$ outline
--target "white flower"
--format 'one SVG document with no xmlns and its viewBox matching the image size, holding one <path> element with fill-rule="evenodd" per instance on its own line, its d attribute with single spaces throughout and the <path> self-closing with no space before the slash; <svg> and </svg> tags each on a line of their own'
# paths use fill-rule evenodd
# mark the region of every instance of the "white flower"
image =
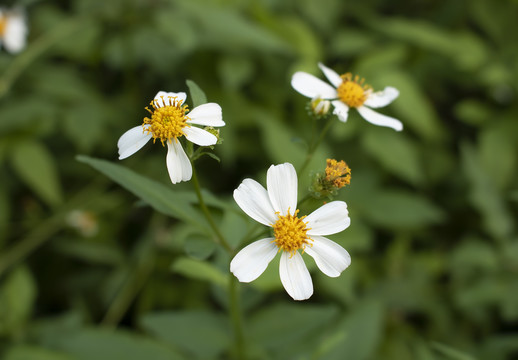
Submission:
<svg viewBox="0 0 518 360">
<path fill-rule="evenodd" d="M 0 45 L 3 45 L 8 52 L 13 53 L 18 53 L 26 47 L 27 26 L 25 16 L 22 10 L 16 9 L 17 10 L 6 11 L 0 8 Z"/>
<path fill-rule="evenodd" d="M 189 112 L 187 105 L 183 104 L 187 96 L 184 92 L 177 93 L 159 91 L 150 104 L 154 109 L 145 108 L 151 114 L 151 118 L 145 118 L 142 125 L 133 128 L 124 133 L 118 141 L 119 160 L 121 160 L 130 156 L 139 150 L 152 138 L 154 143 L 158 138 L 164 147 L 167 143 L 168 150 L 166 158 L 166 163 L 169 175 L 173 184 L 192 179 L 192 167 L 190 161 L 182 147 L 179 138 L 185 135 L 186 139 L 200 146 L 208 146 L 216 144 L 218 140 L 214 134 L 193 125 L 198 125 L 214 127 L 220 127 L 225 125 L 223 120 L 221 107 L 215 103 L 208 103 L 198 106 Z"/>
<path fill-rule="evenodd" d="M 307 216 L 298 217 L 297 202 L 297 175 L 293 166 L 288 163 L 269 167 L 267 174 L 267 190 L 257 182 L 251 179 L 245 179 L 234 192 L 234 199 L 243 211 L 253 219 L 265 225 L 272 227 L 274 236 L 255 241 L 241 250 L 231 261 L 230 270 L 241 282 L 251 282 L 260 276 L 277 253 L 281 252 L 280 266 L 279 270 L 281 282 L 288 293 L 294 300 L 306 300 L 313 294 L 312 280 L 299 251 L 305 252 L 313 257 L 319 269 L 325 274 L 331 277 L 336 277 L 349 266 L 351 261 L 348 252 L 339 245 L 323 236 L 337 233 L 347 228 L 350 224 L 346 202 L 334 201 L 324 205 Z"/>
<path fill-rule="evenodd" d="M 363 118 L 374 125 L 390 127 L 397 131 L 401 131 L 403 127 L 402 123 L 398 120 L 388 116 L 380 114 L 370 108 L 379 108 L 388 105 L 398 97 L 399 91 L 392 87 L 386 87 L 383 91 L 373 92 L 369 86 L 363 85 L 363 79 L 360 80 L 358 76 L 353 78 L 351 73 L 340 75 L 331 69 L 319 63 L 319 67 L 332 85 L 332 86 L 312 75 L 304 72 L 298 72 L 293 75 L 291 83 L 293 88 L 298 92 L 303 95 L 310 98 L 319 98 L 331 100 L 331 102 L 334 107 L 334 112 L 342 122 L 346 122 L 348 115 L 349 107 L 355 107 Z"/>
</svg>

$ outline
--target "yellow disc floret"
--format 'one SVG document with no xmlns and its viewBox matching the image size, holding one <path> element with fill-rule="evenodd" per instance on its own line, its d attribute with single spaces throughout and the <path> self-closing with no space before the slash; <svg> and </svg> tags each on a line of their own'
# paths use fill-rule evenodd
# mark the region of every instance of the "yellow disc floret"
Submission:
<svg viewBox="0 0 518 360">
<path fill-rule="evenodd" d="M 7 23 L 7 17 L 0 13 L 0 37 L 3 37 L 4 35 Z"/>
<path fill-rule="evenodd" d="M 308 237 L 307 232 L 311 229 L 307 228 L 307 223 L 303 222 L 303 220 L 306 216 L 300 218 L 296 216 L 300 210 L 296 210 L 294 215 L 288 214 L 284 216 L 278 214 L 278 219 L 275 224 L 272 225 L 274 232 L 275 242 L 279 249 L 280 250 L 289 252 L 293 255 L 298 249 L 302 249 L 304 251 L 306 245 L 313 246 L 309 241 L 314 241 Z"/>
<path fill-rule="evenodd" d="M 182 101 L 177 100 L 177 97 L 168 96 L 168 97 L 161 96 L 162 102 L 161 104 L 156 98 L 150 104 L 153 108 L 151 111 L 147 106 L 146 109 L 151 114 L 151 118 L 144 118 L 143 126 L 151 125 L 144 130 L 153 135 L 153 141 L 159 139 L 164 146 L 167 141 L 171 143 L 173 139 L 176 139 L 184 135 L 183 128 L 189 126 L 186 122 L 190 119 L 185 115 L 189 111 L 187 105 L 182 105 Z"/>
<path fill-rule="evenodd" d="M 363 85 L 365 79 L 360 79 L 358 75 L 355 76 L 354 79 L 351 73 L 347 73 L 341 76 L 343 82 L 338 86 L 337 91 L 339 99 L 343 102 L 350 107 L 361 107 L 366 100 L 368 95 L 372 90 L 369 85 Z"/>
<path fill-rule="evenodd" d="M 347 164 L 343 160 L 339 161 L 332 159 L 327 159 L 326 164 L 327 165 L 325 170 L 326 176 L 326 180 L 331 183 L 332 183 L 334 187 L 338 189 L 343 187 L 346 185 L 350 184 L 351 176 L 351 171 Z"/>
</svg>

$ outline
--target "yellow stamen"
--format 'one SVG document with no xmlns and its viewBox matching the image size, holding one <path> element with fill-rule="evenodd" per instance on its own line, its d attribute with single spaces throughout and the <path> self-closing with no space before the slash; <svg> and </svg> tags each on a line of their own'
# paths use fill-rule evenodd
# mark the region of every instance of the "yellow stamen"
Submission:
<svg viewBox="0 0 518 360">
<path fill-rule="evenodd" d="M 338 86 L 337 91 L 339 99 L 343 102 L 350 107 L 360 107 L 366 101 L 367 97 L 372 90 L 370 86 L 366 85 L 363 85 L 365 79 L 360 79 L 358 75 L 353 78 L 351 73 L 347 73 L 341 76 L 343 82 Z"/>
<path fill-rule="evenodd" d="M 278 215 L 278 219 L 275 224 L 272 225 L 274 232 L 275 242 L 279 249 L 279 251 L 286 251 L 291 253 L 292 257 L 298 249 L 305 250 L 306 245 L 313 246 L 309 241 L 314 241 L 307 236 L 307 232 L 311 229 L 306 227 L 307 223 L 303 222 L 303 219 L 307 216 L 302 216 L 301 218 L 297 217 L 299 210 L 296 210 L 294 216 L 289 213 L 286 216 Z"/>
<path fill-rule="evenodd" d="M 151 110 L 146 106 L 146 110 L 151 114 L 151 118 L 144 118 L 143 126 L 146 125 L 151 125 L 149 128 L 144 130 L 145 131 L 153 136 L 153 141 L 159 139 L 164 147 L 166 142 L 171 142 L 184 135 L 183 128 L 190 125 L 186 122 L 190 119 L 185 115 L 188 111 L 188 105 L 182 105 L 182 102 L 177 100 L 177 97 L 168 96 L 167 98 L 160 96 L 164 105 L 160 104 L 156 99 L 149 104 L 154 108 Z"/>
<path fill-rule="evenodd" d="M 342 160 L 338 162 L 334 159 L 327 159 L 326 163 L 327 165 L 325 170 L 326 174 L 326 180 L 332 183 L 338 189 L 343 187 L 346 185 L 350 184 L 351 175 L 351 171 L 347 164 Z"/>
<path fill-rule="evenodd" d="M 0 37 L 3 37 L 5 33 L 5 31 L 7 24 L 7 17 L 2 14 L 0 14 Z"/>
</svg>

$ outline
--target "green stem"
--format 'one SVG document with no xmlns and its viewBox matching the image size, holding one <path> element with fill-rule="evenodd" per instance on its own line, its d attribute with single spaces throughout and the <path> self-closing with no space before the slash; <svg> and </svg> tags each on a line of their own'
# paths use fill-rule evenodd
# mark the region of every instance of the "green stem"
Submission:
<svg viewBox="0 0 518 360">
<path fill-rule="evenodd" d="M 242 318 L 240 301 L 239 292 L 237 279 L 230 273 L 230 282 L 229 286 L 230 298 L 230 304 L 231 318 L 234 330 L 236 358 L 240 360 L 244 360 L 246 356 L 245 355 L 245 345 L 243 327 L 243 322 Z"/>
<path fill-rule="evenodd" d="M 305 171 L 311 160 L 316 150 L 320 144 L 331 127 L 332 124 L 334 120 L 334 117 L 330 117 L 327 121 L 318 138 L 318 139 L 311 144 L 308 150 L 308 153 L 304 162 L 298 172 L 300 177 L 304 171 Z"/>
</svg>

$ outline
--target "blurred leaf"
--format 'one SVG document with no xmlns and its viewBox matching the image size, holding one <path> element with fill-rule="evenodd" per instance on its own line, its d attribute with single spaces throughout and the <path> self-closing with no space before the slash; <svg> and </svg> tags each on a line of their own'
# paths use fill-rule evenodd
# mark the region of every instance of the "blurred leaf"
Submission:
<svg viewBox="0 0 518 360">
<path fill-rule="evenodd" d="M 343 335 L 343 341 L 337 342 L 335 347 L 321 357 L 321 359 L 330 360 L 335 360 L 344 359 L 344 354 L 346 354 L 348 360 L 360 360 L 372 358 L 380 341 L 383 327 L 383 309 L 379 302 L 372 301 L 368 301 L 353 309 L 353 312 L 336 328 L 335 333 Z"/>
<path fill-rule="evenodd" d="M 225 86 L 232 90 L 236 90 L 242 87 L 250 78 L 253 74 L 254 70 L 253 64 L 250 59 L 246 58 L 231 56 L 227 56 L 222 58 L 218 65 L 218 71 L 220 75 L 221 81 Z"/>
<path fill-rule="evenodd" d="M 200 225 L 204 226 L 203 217 L 196 212 L 185 198 L 178 195 L 175 191 L 161 183 L 155 181 L 138 174 L 122 166 L 103 160 L 92 158 L 85 156 L 78 156 L 77 160 L 91 166 L 122 186 L 140 198 L 151 206 L 156 210 L 165 214 L 185 221 L 198 226 Z"/>
<path fill-rule="evenodd" d="M 386 171 L 404 179 L 415 185 L 422 184 L 423 180 L 423 175 L 422 162 L 417 144 L 412 141 L 402 133 L 395 132 L 390 129 L 381 129 L 375 128 L 368 132 L 363 139 L 366 150 L 370 152 L 380 163 L 384 167 Z"/>
<path fill-rule="evenodd" d="M 52 351 L 44 348 L 34 346 L 26 345 L 20 345 L 9 348 L 3 358 L 5 360 L 74 360 L 75 358 L 66 354 L 59 352 Z"/>
<path fill-rule="evenodd" d="M 483 222 L 485 227 L 488 232 L 497 238 L 507 238 L 512 231 L 514 222 L 494 184 L 491 179 L 482 168 L 476 154 L 476 150 L 468 142 L 461 144 L 461 152 L 462 168 L 469 183 L 469 199 L 473 206 L 480 212 L 483 217 Z"/>
<path fill-rule="evenodd" d="M 146 331 L 175 348 L 181 349 L 188 354 L 186 358 L 190 359 L 194 358 L 201 359 L 216 359 L 221 353 L 227 349 L 230 344 L 229 329 L 226 318 L 222 315 L 207 311 L 203 311 L 184 310 L 177 312 L 158 312 L 145 315 L 140 319 L 140 324 Z"/>
<path fill-rule="evenodd" d="M 207 103 L 207 98 L 204 92 L 203 91 L 194 81 L 190 80 L 186 80 L 187 85 L 189 89 L 191 98 L 192 98 L 193 108 L 194 108 L 200 105 Z"/>
<path fill-rule="evenodd" d="M 60 350 L 69 354 L 75 359 L 80 360 L 111 360 L 115 359 L 136 360 L 148 359 L 159 360 L 168 360 L 185 359 L 178 353 L 172 347 L 160 342 L 149 339 L 143 336 L 134 334 L 120 330 L 114 331 L 99 329 L 86 329 L 76 332 L 69 333 L 63 335 L 55 346 Z"/>
<path fill-rule="evenodd" d="M 225 238 L 231 246 L 235 248 L 247 245 L 242 243 L 246 235 L 250 235 L 249 233 L 250 229 L 246 226 L 251 224 L 241 215 L 233 211 L 226 211 L 220 226 L 221 231 Z M 255 229 L 256 227 L 256 223 L 250 225 Z"/>
<path fill-rule="evenodd" d="M 35 282 L 31 273 L 27 267 L 23 266 L 13 269 L 0 285 L 0 334 L 13 334 L 21 330 L 20 329 L 30 317 L 33 309 L 37 291 Z"/>
<path fill-rule="evenodd" d="M 91 150 L 93 146 L 97 145 L 103 137 L 102 137 L 106 122 L 106 111 L 100 103 L 90 98 L 91 99 L 86 98 L 80 103 L 75 106 L 70 106 L 68 110 L 64 115 L 64 124 L 63 128 L 65 132 L 72 141 L 77 144 L 77 148 L 86 151 Z"/>
<path fill-rule="evenodd" d="M 121 250 L 110 244 L 92 242 L 92 241 L 65 239 L 67 240 L 56 242 L 53 244 L 58 253 L 62 254 L 65 256 L 69 256 L 94 264 L 121 265 L 124 263 L 124 255 Z"/>
<path fill-rule="evenodd" d="M 459 119 L 468 124 L 477 126 L 489 121 L 492 115 L 492 109 L 487 105 L 476 99 L 466 99 L 456 104 L 454 110 L 455 114 Z"/>
<path fill-rule="evenodd" d="M 193 279 L 211 282 L 218 285 L 223 286 L 228 286 L 229 277 L 217 268 L 211 264 L 207 262 L 192 259 L 184 257 L 182 257 L 173 262 L 171 266 L 171 270 L 175 272 L 190 278 Z"/>
<path fill-rule="evenodd" d="M 201 235 L 197 234 L 192 234 L 186 237 L 184 247 L 186 253 L 190 256 L 198 260 L 204 260 L 214 253 L 217 244 L 206 236 Z"/>
<path fill-rule="evenodd" d="M 337 56 L 348 56 L 360 54 L 360 55 L 364 53 L 371 48 L 375 46 L 375 41 L 372 35 L 367 33 L 363 31 L 355 30 L 348 28 L 349 29 L 340 31 L 334 35 L 330 47 L 333 54 Z"/>
<path fill-rule="evenodd" d="M 55 161 L 55 157 L 39 142 L 27 140 L 19 143 L 14 147 L 12 157 L 12 164 L 18 175 L 25 184 L 30 188 L 45 201 L 51 205 L 55 205 L 63 201 L 62 189 L 59 180 L 58 170 Z"/>
<path fill-rule="evenodd" d="M 447 357 L 447 359 L 456 360 L 475 360 L 475 358 L 470 355 L 469 355 L 451 347 L 442 343 L 436 342 L 432 342 L 431 344 L 432 348 L 436 350 L 438 352 Z"/>
</svg>

